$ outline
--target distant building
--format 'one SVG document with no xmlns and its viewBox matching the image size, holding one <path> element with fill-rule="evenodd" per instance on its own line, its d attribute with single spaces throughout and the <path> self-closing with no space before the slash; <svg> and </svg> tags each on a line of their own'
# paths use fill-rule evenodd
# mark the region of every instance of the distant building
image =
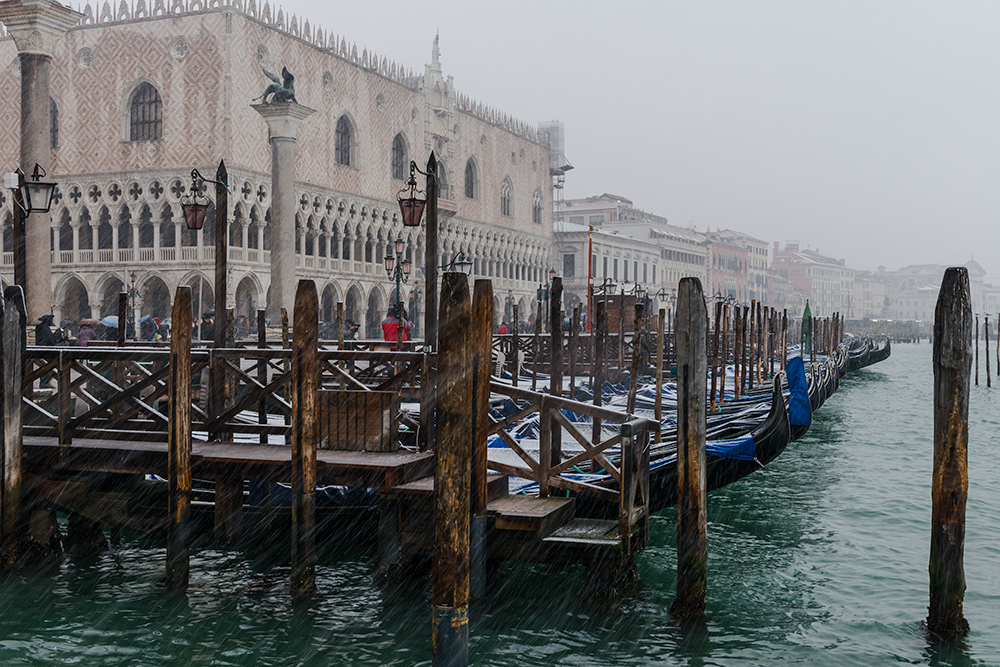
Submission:
<svg viewBox="0 0 1000 667">
<path fill-rule="evenodd" d="M 606 193 L 598 196 L 557 202 L 554 220 L 583 226 L 592 225 L 597 229 L 622 235 L 655 247 L 654 253 L 660 255 L 655 261 L 628 256 L 628 267 L 625 254 L 615 257 L 613 253 L 596 253 L 594 275 L 608 275 L 620 283 L 625 280 L 641 283 L 652 294 L 662 289 L 668 292 L 676 287 L 681 278 L 689 276 L 697 277 L 707 286 L 707 252 L 699 235 L 693 231 L 670 224 L 666 218 L 637 209 L 631 200 L 621 196 Z M 603 265 L 608 262 L 607 272 Z"/>
<path fill-rule="evenodd" d="M 704 244 L 707 251 L 707 283 L 704 288 L 707 295 L 733 296 L 737 301 L 748 303 L 750 299 L 748 287 L 748 250 L 744 247 L 709 234 L 705 239 Z"/>
<path fill-rule="evenodd" d="M 770 267 L 768 242 L 729 228 L 708 234 L 708 236 L 722 240 L 746 250 L 747 256 L 746 276 L 747 288 L 745 300 L 751 300 L 766 301 L 768 297 L 768 276 Z"/>
<path fill-rule="evenodd" d="M 830 317 L 836 312 L 846 315 L 854 288 L 854 280 L 855 270 L 845 266 L 844 260 L 838 260 L 809 249 L 801 250 L 797 243 L 788 242 L 782 250 L 775 241 L 772 264 L 772 268 L 775 273 L 790 281 L 795 288 L 809 299 L 811 314 L 816 317 Z"/>
</svg>

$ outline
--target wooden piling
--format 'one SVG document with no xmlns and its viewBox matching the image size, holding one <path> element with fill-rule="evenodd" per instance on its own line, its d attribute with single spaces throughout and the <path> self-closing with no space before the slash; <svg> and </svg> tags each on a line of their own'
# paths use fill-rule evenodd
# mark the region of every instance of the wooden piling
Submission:
<svg viewBox="0 0 1000 667">
<path fill-rule="evenodd" d="M 748 326 L 748 308 L 743 305 L 741 320 L 741 337 L 740 354 L 741 358 L 740 383 L 740 390 L 741 394 L 745 394 L 747 389 L 748 363 L 748 348 L 750 344 L 750 340 Z"/>
<path fill-rule="evenodd" d="M 537 304 L 537 309 L 534 327 L 534 339 L 532 373 L 532 391 L 537 391 L 537 385 L 538 365 L 541 357 L 540 338 L 542 311 L 541 301 L 539 300 Z"/>
<path fill-rule="evenodd" d="M 191 470 L 191 413 L 192 405 L 191 372 L 192 310 L 191 287 L 179 286 L 176 291 L 172 315 L 168 393 L 169 428 L 168 441 L 168 508 L 166 570 L 163 587 L 174 590 L 185 590 L 188 584 L 190 561 L 190 510 L 192 481 Z"/>
<path fill-rule="evenodd" d="M 437 666 L 468 665 L 468 616 L 470 553 L 470 444 L 473 440 L 470 407 L 472 403 L 471 334 L 471 311 L 467 278 L 463 273 L 444 273 L 442 283 L 439 322 L 438 370 L 441 392 L 437 402 L 437 438 L 434 486 L 435 490 L 434 539 L 432 570 L 432 630 L 433 664 Z"/>
<path fill-rule="evenodd" d="M 742 344 L 742 336 L 741 332 L 742 328 L 741 307 L 737 304 L 733 309 L 733 322 L 734 336 L 733 351 L 734 373 L 734 396 L 737 401 L 741 398 L 740 359 Z"/>
<path fill-rule="evenodd" d="M 257 347 L 261 349 L 267 348 L 266 333 L 266 309 L 257 309 Z M 259 359 L 257 366 L 257 380 L 263 386 L 267 386 L 268 382 L 268 368 L 266 359 Z M 268 422 L 267 411 L 267 400 L 263 396 L 258 403 L 258 423 L 265 426 Z M 259 437 L 260 444 L 268 444 L 268 435 L 262 431 Z"/>
<path fill-rule="evenodd" d="M 605 307 L 605 300 L 595 302 L 595 321 L 592 330 L 594 338 L 594 350 L 593 367 L 594 379 L 592 388 L 593 392 L 592 404 L 600 408 L 603 399 L 602 388 L 604 380 L 607 332 L 608 325 Z M 594 417 L 592 428 L 592 442 L 601 442 L 601 417 Z M 600 469 L 600 465 L 592 459 L 590 470 L 595 471 Z"/>
<path fill-rule="evenodd" d="M 975 317 L 975 384 L 978 387 L 979 383 L 979 318 L 977 314 Z"/>
<path fill-rule="evenodd" d="M 3 294 L 2 315 L 3 440 L 2 462 L 2 482 L 0 486 L 0 569 L 11 569 L 17 565 L 24 532 L 22 513 L 22 446 L 23 442 L 22 401 L 25 343 L 25 328 L 22 323 L 25 318 L 23 289 L 17 285 L 7 287 Z M 60 377 L 60 387 L 64 383 Z"/>
<path fill-rule="evenodd" d="M 563 354 L 562 277 L 553 277 L 550 288 L 550 358 L 551 362 L 550 377 L 550 394 L 557 397 L 562 397 L 563 381 Z M 553 417 L 550 425 L 551 439 L 550 443 L 551 465 L 558 465 L 561 461 L 561 427 L 557 420 Z"/>
<path fill-rule="evenodd" d="M 968 273 L 964 267 L 953 267 L 946 270 L 935 309 L 933 352 L 934 384 L 934 447 L 931 544 L 929 565 L 930 583 L 930 603 L 926 627 L 933 634 L 946 640 L 958 639 L 968 633 L 969 625 L 963 614 L 965 584 L 964 561 L 965 520 L 968 489 L 968 432 L 969 376 L 971 361 L 970 339 L 972 319 Z"/>
<path fill-rule="evenodd" d="M 782 313 L 781 328 L 781 339 L 780 343 L 781 347 L 780 355 L 780 369 L 785 372 L 787 365 L 787 352 L 788 348 L 787 325 L 787 309 L 783 309 Z"/>
<path fill-rule="evenodd" d="M 576 400 L 576 383 L 578 356 L 580 321 L 581 308 L 579 303 L 574 306 L 571 321 L 571 328 L 569 338 L 569 373 L 570 379 L 568 397 L 572 400 Z"/>
<path fill-rule="evenodd" d="M 628 414 L 634 414 L 637 392 L 638 382 L 643 365 L 643 360 L 641 352 L 642 320 L 643 320 L 644 308 L 643 304 L 640 302 L 635 304 L 634 308 L 633 331 L 633 351 L 630 372 L 630 379 L 626 410 Z"/>
<path fill-rule="evenodd" d="M 317 292 L 314 281 L 300 280 L 297 287 L 294 308 L 291 381 L 292 393 L 291 468 L 292 512 L 291 576 L 290 580 L 292 597 L 299 599 L 309 597 L 315 592 L 315 533 L 316 455 L 319 437 L 318 398 L 319 365 L 318 356 L 318 325 L 319 313 Z"/>
<path fill-rule="evenodd" d="M 728 334 L 729 310 L 729 304 L 723 304 L 722 315 L 722 329 L 721 338 L 722 342 L 720 360 L 720 384 L 718 398 L 718 403 L 721 405 L 724 401 L 726 382 L 726 369 L 728 350 Z"/>
<path fill-rule="evenodd" d="M 489 407 L 492 351 L 492 325 L 494 313 L 492 282 L 487 279 L 476 279 L 474 286 L 470 340 L 473 361 L 471 426 L 473 435 L 472 440 L 471 492 L 470 503 L 470 596 L 479 600 L 486 596 L 486 541 L 488 518 L 485 513 L 488 502 L 488 491 L 487 486 Z M 514 304 L 513 311 L 514 339 L 516 342 L 517 308 Z"/>
<path fill-rule="evenodd" d="M 477 279 L 474 284 L 474 292 L 472 304 L 472 328 L 471 337 L 473 368 L 472 390 L 474 394 L 472 414 L 473 441 L 472 470 L 472 513 L 476 514 L 485 510 L 487 502 L 487 447 L 489 420 L 485 417 L 489 413 L 492 343 L 492 327 L 494 308 L 492 282 L 487 279 Z"/>
<path fill-rule="evenodd" d="M 752 390 L 754 386 L 755 380 L 756 336 L 756 301 L 752 300 L 749 310 L 749 327 L 747 340 L 748 342 L 748 381 L 747 385 L 748 389 Z"/>
<path fill-rule="evenodd" d="M 989 319 L 987 314 L 984 318 L 984 335 L 985 357 L 986 380 L 986 384 L 989 389 L 991 386 L 991 373 L 989 347 Z"/>
<path fill-rule="evenodd" d="M 677 596 L 670 608 L 671 614 L 681 622 L 704 618 L 707 587 L 707 520 L 705 435 L 706 427 L 705 397 L 707 388 L 706 339 L 707 316 L 700 279 L 687 277 L 680 281 L 678 293 L 676 339 L 678 372 L 677 387 L 678 422 L 677 433 L 677 560 Z"/>
<path fill-rule="evenodd" d="M 654 416 L 657 423 L 654 434 L 655 442 L 658 445 L 661 441 L 662 409 L 663 372 L 665 345 L 665 327 L 666 313 L 665 309 L 660 308 L 658 313 L 657 328 L 656 391 L 656 396 L 654 406 Z"/>
<path fill-rule="evenodd" d="M 518 306 L 516 303 L 512 305 L 513 322 L 512 327 L 511 366 L 512 386 L 517 387 L 520 368 L 519 347 L 520 349 L 519 336 L 519 319 Z M 492 314 L 488 322 L 492 334 Z M 492 313 L 492 305 L 489 311 Z"/>
<path fill-rule="evenodd" d="M 714 343 L 711 358 L 711 385 L 710 404 L 709 408 L 710 412 L 714 412 L 716 404 L 716 392 L 718 380 L 718 362 L 720 349 L 720 340 L 721 328 L 720 321 L 722 314 L 722 304 L 720 300 L 715 303 L 715 314 L 713 335 Z"/>
<path fill-rule="evenodd" d="M 125 347 L 127 327 L 129 319 L 128 312 L 128 297 L 127 292 L 123 291 L 118 293 L 118 304 L 117 308 L 118 324 L 116 341 L 117 347 Z"/>
</svg>

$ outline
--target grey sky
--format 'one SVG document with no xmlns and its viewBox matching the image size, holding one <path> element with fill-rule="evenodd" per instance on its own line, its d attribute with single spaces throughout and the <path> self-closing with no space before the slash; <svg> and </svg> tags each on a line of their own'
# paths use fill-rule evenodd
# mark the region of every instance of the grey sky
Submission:
<svg viewBox="0 0 1000 667">
<path fill-rule="evenodd" d="M 428 61 L 435 30 L 440 30 L 442 65 L 460 91 L 530 122 L 559 118 L 566 124 L 567 155 L 576 168 L 567 175 L 566 197 L 580 197 L 607 191 L 629 197 L 639 207 L 685 225 L 737 228 L 769 241 L 795 239 L 860 269 L 930 262 L 963 263 L 973 256 L 994 276 L 1000 273 L 991 251 L 998 248 L 1000 81 L 1000 3 L 862 2 L 554 2 L 550 1 L 313 3 L 305 0 L 284 0 L 282 7 L 419 72 Z"/>
</svg>

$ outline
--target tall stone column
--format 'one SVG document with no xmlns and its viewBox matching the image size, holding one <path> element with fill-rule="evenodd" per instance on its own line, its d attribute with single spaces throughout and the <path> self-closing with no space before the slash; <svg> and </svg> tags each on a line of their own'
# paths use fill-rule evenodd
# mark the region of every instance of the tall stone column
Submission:
<svg viewBox="0 0 1000 667">
<path fill-rule="evenodd" d="M 39 165 L 47 172 L 51 172 L 50 115 L 50 66 L 55 45 L 70 28 L 77 24 L 83 15 L 52 0 L 5 0 L 0 3 L 0 19 L 13 39 L 19 54 L 21 74 L 21 121 L 20 166 L 30 179 L 35 164 Z M 28 285 L 24 285 L 28 323 L 33 323 L 41 316 L 52 311 L 52 288 L 50 246 L 51 214 L 34 213 L 25 219 L 25 265 Z"/>
<path fill-rule="evenodd" d="M 295 275 L 295 245 L 296 241 L 295 218 L 296 199 L 295 194 L 295 168 L 297 132 L 300 124 L 316 110 L 292 102 L 251 105 L 268 124 L 272 149 L 272 161 L 270 253 L 270 296 L 266 308 L 267 315 L 273 323 L 280 320 L 280 310 L 284 307 L 290 313 L 293 308 L 296 288 Z"/>
</svg>

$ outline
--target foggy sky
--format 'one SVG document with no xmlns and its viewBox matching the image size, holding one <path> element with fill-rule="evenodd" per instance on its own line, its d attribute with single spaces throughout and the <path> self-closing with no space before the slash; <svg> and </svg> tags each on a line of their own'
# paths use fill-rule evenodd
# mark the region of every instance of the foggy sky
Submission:
<svg viewBox="0 0 1000 667">
<path fill-rule="evenodd" d="M 1000 276 L 1000 264 L 991 255 L 998 246 L 1000 158 L 1000 4 L 983 2 L 829 2 L 608 2 L 570 1 L 317 3 L 305 0 L 279 0 L 280 6 L 330 30 L 419 72 L 429 60 L 433 36 L 439 29 L 442 66 L 458 90 L 530 123 L 557 118 L 566 124 L 567 154 L 575 169 L 567 174 L 565 197 L 574 198 L 609 192 L 629 197 L 637 206 L 685 226 L 738 229 L 769 241 L 795 240 L 861 269 L 896 268 L 913 263 L 959 264 L 975 257 L 992 276 Z"/>
</svg>

